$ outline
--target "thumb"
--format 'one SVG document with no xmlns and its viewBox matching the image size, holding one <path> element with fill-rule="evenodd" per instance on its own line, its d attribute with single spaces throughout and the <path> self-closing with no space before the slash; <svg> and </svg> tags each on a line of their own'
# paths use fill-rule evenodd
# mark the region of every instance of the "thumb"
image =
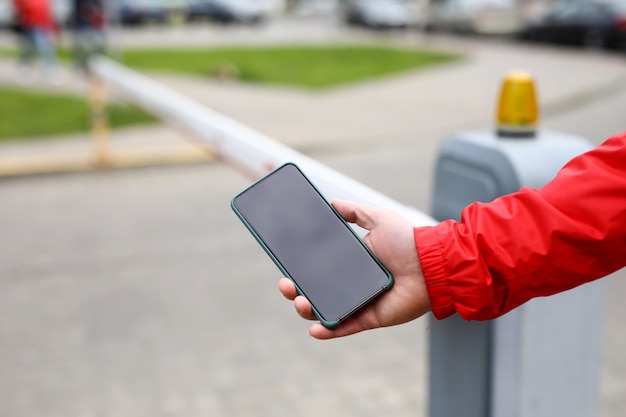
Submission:
<svg viewBox="0 0 626 417">
<path fill-rule="evenodd" d="M 370 230 L 374 225 L 372 213 L 375 208 L 364 203 L 357 202 L 337 199 L 332 201 L 332 205 L 345 220 L 350 223 L 354 223 L 367 230 Z"/>
</svg>

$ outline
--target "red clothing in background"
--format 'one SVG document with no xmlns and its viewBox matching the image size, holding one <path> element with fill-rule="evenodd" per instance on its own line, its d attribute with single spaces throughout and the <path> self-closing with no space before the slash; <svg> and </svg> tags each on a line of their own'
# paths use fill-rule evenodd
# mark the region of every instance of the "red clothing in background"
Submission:
<svg viewBox="0 0 626 417">
<path fill-rule="evenodd" d="M 32 27 L 46 29 L 52 29 L 54 26 L 54 20 L 51 12 L 49 0 L 13 0 L 15 9 L 18 17 L 18 21 L 23 27 L 30 28 Z"/>
<path fill-rule="evenodd" d="M 607 275 L 626 265 L 626 131 L 610 138 L 597 148 L 575 158 L 564 167 L 551 182 L 540 189 L 523 188 L 519 192 L 499 198 L 490 203 L 474 203 L 463 211 L 460 222 L 449 220 L 432 227 L 414 228 L 415 240 L 431 300 L 434 314 L 439 320 L 458 312 L 465 320 L 485 320 L 495 318 L 535 297 L 554 294 Z"/>
</svg>

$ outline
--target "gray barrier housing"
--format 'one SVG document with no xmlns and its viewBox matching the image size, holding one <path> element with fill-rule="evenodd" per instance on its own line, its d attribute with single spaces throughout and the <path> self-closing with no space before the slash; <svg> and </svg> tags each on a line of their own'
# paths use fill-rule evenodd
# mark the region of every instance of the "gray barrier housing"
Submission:
<svg viewBox="0 0 626 417">
<path fill-rule="evenodd" d="M 489 322 L 466 322 L 457 315 L 437 323 L 431 328 L 429 342 L 430 368 L 430 417 L 591 417 L 597 415 L 599 402 L 599 377 L 604 299 L 604 283 L 597 281 L 548 298 L 537 298 L 500 318 Z M 591 149 L 590 143 L 582 138 L 551 131 L 540 130 L 532 137 L 502 137 L 491 131 L 461 132 L 452 135 L 443 142 L 437 160 L 433 193 L 433 215 L 437 220 L 458 219 L 463 208 L 475 201 L 487 202 L 525 186 L 539 188 L 552 179 L 559 169 L 575 156 Z"/>
</svg>

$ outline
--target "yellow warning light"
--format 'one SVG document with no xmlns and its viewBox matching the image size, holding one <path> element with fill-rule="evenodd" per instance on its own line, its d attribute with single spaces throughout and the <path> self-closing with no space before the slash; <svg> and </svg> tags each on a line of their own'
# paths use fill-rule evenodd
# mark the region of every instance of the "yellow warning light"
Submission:
<svg viewBox="0 0 626 417">
<path fill-rule="evenodd" d="M 525 137 L 534 135 L 538 121 L 538 107 L 533 77 L 528 72 L 522 71 L 512 71 L 506 75 L 503 81 L 501 89 L 497 114 L 498 134 L 502 136 L 508 136 Z"/>
</svg>

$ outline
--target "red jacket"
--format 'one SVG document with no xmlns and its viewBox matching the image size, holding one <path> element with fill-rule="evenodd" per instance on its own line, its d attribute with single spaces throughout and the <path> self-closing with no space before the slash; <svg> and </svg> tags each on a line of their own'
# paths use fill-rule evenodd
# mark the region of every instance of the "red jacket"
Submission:
<svg viewBox="0 0 626 417">
<path fill-rule="evenodd" d="M 54 21 L 50 6 L 50 0 L 13 0 L 15 9 L 19 23 L 27 28 L 32 28 L 30 27 L 49 29 L 54 27 Z"/>
<path fill-rule="evenodd" d="M 570 161 L 553 180 L 540 189 L 523 188 L 518 192 L 497 199 L 490 203 L 475 203 L 464 209 L 459 223 L 449 220 L 432 227 L 415 228 L 414 235 L 435 317 L 442 319 L 458 312 L 465 320 L 485 320 L 495 318 L 535 297 L 555 294 L 607 275 L 626 265 L 626 131 L 610 138 L 600 146 Z"/>
</svg>

